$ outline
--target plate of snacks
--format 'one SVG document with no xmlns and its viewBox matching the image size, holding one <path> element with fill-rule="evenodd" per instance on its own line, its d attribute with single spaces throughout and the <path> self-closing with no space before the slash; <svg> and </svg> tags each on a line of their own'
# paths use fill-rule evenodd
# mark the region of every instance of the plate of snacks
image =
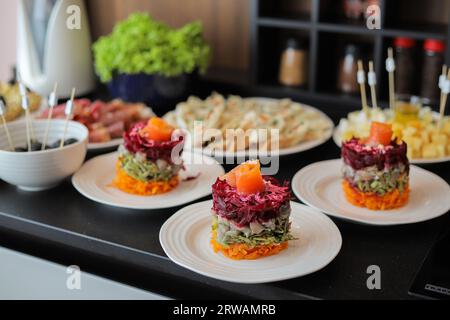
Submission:
<svg viewBox="0 0 450 320">
<path fill-rule="evenodd" d="M 286 99 L 281 100 L 266 98 L 244 98 L 237 96 L 226 98 L 219 94 L 215 93 L 203 101 L 196 97 L 191 97 L 185 102 L 178 104 L 175 110 L 165 115 L 164 119 L 175 127 L 185 130 L 189 133 L 191 138 L 185 147 L 209 156 L 224 157 L 244 156 L 260 152 L 270 152 L 281 155 L 293 154 L 311 149 L 324 143 L 330 139 L 333 133 L 334 125 L 330 118 L 317 109 Z M 276 131 L 275 135 L 270 134 Z"/>
<path fill-rule="evenodd" d="M 445 162 L 450 160 L 450 117 L 445 117 L 441 124 L 439 120 L 439 114 L 426 107 L 416 108 L 412 105 L 404 103 L 399 109 L 403 112 L 395 111 L 394 113 L 389 110 L 371 109 L 368 117 L 363 111 L 358 111 L 350 113 L 346 119 L 342 119 L 335 131 L 333 135 L 333 139 L 338 146 L 342 146 L 342 142 L 354 138 L 366 138 L 369 134 L 371 121 L 385 122 L 392 124 L 394 135 L 408 144 L 408 157 L 413 164 L 424 164 Z"/>
<path fill-rule="evenodd" d="M 24 110 L 22 107 L 22 98 L 20 93 L 19 84 L 12 84 L 0 83 L 0 96 L 4 100 L 6 109 L 4 115 L 6 122 L 20 121 L 24 120 Z M 40 96 L 34 92 L 28 91 L 27 95 L 29 102 L 29 109 L 31 113 L 36 112 L 40 109 L 42 104 L 42 100 Z"/>
<path fill-rule="evenodd" d="M 74 101 L 73 121 L 80 122 L 88 128 L 89 132 L 89 142 L 88 149 L 98 151 L 114 148 L 119 146 L 123 141 L 122 136 L 131 126 L 137 122 L 145 120 L 155 116 L 152 110 L 144 104 L 136 103 L 126 103 L 120 100 L 114 100 L 110 102 L 96 101 L 92 101 L 88 99 L 79 99 Z M 52 119 L 64 119 L 65 115 L 64 110 L 66 105 L 62 104 L 52 109 Z M 44 109 L 38 117 L 46 120 L 49 116 L 50 109 Z"/>
<path fill-rule="evenodd" d="M 274 282 L 300 277 L 318 271 L 331 263 L 338 254 L 342 245 L 342 238 L 338 228 L 328 217 L 316 210 L 291 201 L 291 193 L 287 183 L 281 184 L 273 178 L 261 175 L 259 161 L 250 161 L 239 166 L 227 174 L 218 178 L 212 186 L 213 200 L 199 203 L 183 208 L 165 222 L 160 232 L 160 242 L 165 252 L 171 260 L 183 267 L 205 276 L 229 282 L 250 284 Z"/>
<path fill-rule="evenodd" d="M 188 203 L 211 194 L 210 186 L 215 180 L 217 176 L 223 174 L 223 167 L 212 158 L 183 151 L 184 141 L 184 134 L 180 130 L 176 130 L 161 119 L 155 117 L 146 122 L 140 122 L 131 127 L 124 135 L 124 143 L 117 152 L 97 157 L 87 162 L 72 178 L 73 185 L 82 194 L 93 201 L 112 206 L 131 209 L 146 210 L 174 207 Z"/>
<path fill-rule="evenodd" d="M 342 150 L 342 159 L 321 162 L 313 164 L 299 171 L 295 176 L 292 183 L 294 192 L 301 201 L 329 215 L 366 224 L 379 225 L 396 225 L 418 223 L 439 217 L 447 213 L 450 209 L 450 186 L 440 177 L 424 169 L 410 165 L 407 155 L 407 146 L 405 142 L 394 138 L 392 126 L 387 124 L 375 122 L 371 125 L 369 137 L 365 139 L 354 138 L 343 143 Z"/>
</svg>

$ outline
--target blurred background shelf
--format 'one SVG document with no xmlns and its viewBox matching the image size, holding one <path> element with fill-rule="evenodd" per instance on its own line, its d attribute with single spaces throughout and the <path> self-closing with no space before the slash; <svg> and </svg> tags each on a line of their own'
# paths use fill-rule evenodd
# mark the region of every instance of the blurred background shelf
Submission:
<svg viewBox="0 0 450 320">
<path fill-rule="evenodd" d="M 358 108 L 360 104 L 358 94 L 342 94 L 337 90 L 338 68 L 346 44 L 354 44 L 360 47 L 366 67 L 369 60 L 373 60 L 379 83 L 378 90 L 381 105 L 387 105 L 388 96 L 387 92 L 385 64 L 387 49 L 396 37 L 406 37 L 416 40 L 420 51 L 424 39 L 434 39 L 444 41 L 447 46 L 445 54 L 445 63 L 450 64 L 449 35 L 450 0 L 431 0 L 433 1 L 381 0 L 372 2 L 378 2 L 381 16 L 381 29 L 368 29 L 365 18 L 351 19 L 344 17 L 343 1 L 330 0 L 276 1 L 252 0 L 250 20 L 251 51 L 251 83 L 263 93 L 268 91 L 268 83 L 271 92 L 283 93 L 290 97 L 306 99 L 314 102 Z M 279 59 L 286 35 L 293 36 L 295 31 L 299 32 L 297 37 L 307 44 L 309 55 L 309 78 L 308 85 L 302 88 L 284 88 L 277 83 Z M 277 31 L 268 31 L 269 28 L 277 28 Z"/>
<path fill-rule="evenodd" d="M 386 105 L 387 99 L 387 75 L 385 69 L 386 50 L 397 37 L 406 37 L 416 40 L 419 52 L 425 39 L 436 39 L 446 42 L 445 61 L 450 65 L 450 31 L 449 27 L 450 9 L 450 0 L 386 0 L 368 1 L 378 4 L 381 15 L 381 29 L 368 29 L 364 18 L 354 19 L 345 18 L 343 0 L 184 0 L 182 11 L 178 10 L 179 2 L 175 0 L 89 0 L 88 4 L 94 39 L 111 31 L 115 22 L 125 18 L 131 13 L 137 11 L 147 11 L 156 19 L 162 20 L 175 28 L 193 20 L 201 20 L 204 25 L 206 39 L 211 44 L 213 53 L 210 71 L 202 78 L 211 83 L 211 87 L 235 93 L 269 96 L 289 97 L 329 108 L 344 106 L 348 109 L 359 108 L 359 94 L 341 94 L 337 89 L 339 61 L 347 44 L 351 43 L 360 47 L 366 66 L 369 59 L 373 59 L 378 78 L 378 92 L 380 103 Z M 281 55 L 289 38 L 297 38 L 308 51 L 308 83 L 300 87 L 285 87 L 279 84 L 278 78 Z"/>
<path fill-rule="evenodd" d="M 337 91 L 337 81 L 339 62 L 347 43 L 357 44 L 364 53 L 364 60 L 373 59 L 379 82 L 378 92 L 381 102 L 387 102 L 387 76 L 384 68 L 387 49 L 397 37 L 407 37 L 415 40 L 419 52 L 426 38 L 444 41 L 447 46 L 444 54 L 446 63 L 450 65 L 450 0 L 360 0 L 378 3 L 381 15 L 381 30 L 368 30 L 365 18 L 349 19 L 344 13 L 344 0 L 184 0 L 180 11 L 180 0 L 88 0 L 87 5 L 93 41 L 111 32 L 115 24 L 137 11 L 148 12 L 154 19 L 163 21 L 172 27 L 179 27 L 194 20 L 200 20 L 204 26 L 204 35 L 212 49 L 211 68 L 201 79 L 211 84 L 204 90 L 234 89 L 223 93 L 250 92 L 254 95 L 268 96 L 272 94 L 283 95 L 316 104 L 326 102 L 325 109 L 344 104 L 353 108 L 358 106 L 358 94 L 344 96 Z M 281 54 L 286 45 L 286 40 L 291 37 L 299 39 L 308 51 L 308 83 L 300 87 L 286 88 L 279 84 L 278 78 Z M 0 54 L 5 65 L 0 71 L 1 81 L 9 80 L 10 71 L 15 59 L 15 36 L 10 39 L 9 34 L 15 34 L 15 22 L 4 21 L 2 35 L 12 43 Z M 16 12 L 9 12 L 8 17 L 14 17 Z M 416 64 L 422 64 L 420 57 Z M 421 73 L 416 78 L 421 79 Z"/>
</svg>

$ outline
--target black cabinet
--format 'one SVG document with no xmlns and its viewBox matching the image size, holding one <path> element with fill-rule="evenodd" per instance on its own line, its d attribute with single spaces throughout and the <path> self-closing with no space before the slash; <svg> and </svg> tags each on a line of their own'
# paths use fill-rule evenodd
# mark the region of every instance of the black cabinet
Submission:
<svg viewBox="0 0 450 320">
<path fill-rule="evenodd" d="M 382 105 L 387 106 L 388 97 L 387 88 L 387 75 L 385 69 L 385 61 L 388 47 L 392 45 L 392 40 L 396 37 L 403 36 L 412 38 L 418 41 L 420 52 L 420 45 L 424 39 L 430 38 L 442 40 L 447 44 L 446 55 L 446 63 L 450 65 L 450 31 L 449 26 L 450 0 L 379 0 L 380 20 L 381 29 L 369 29 L 364 18 L 357 20 L 348 19 L 343 15 L 342 0 L 251 0 L 251 39 L 250 43 L 251 59 L 251 68 L 249 72 L 250 84 L 262 95 L 289 96 L 303 101 L 341 105 L 355 108 L 359 107 L 359 97 L 343 95 L 336 91 L 336 86 L 339 58 L 342 52 L 341 47 L 350 42 L 360 45 L 365 52 L 366 60 L 373 59 L 379 83 L 378 94 Z M 306 42 L 309 49 L 309 82 L 307 86 L 296 88 L 285 88 L 278 84 L 278 70 L 283 41 L 289 36 L 295 36 Z"/>
</svg>

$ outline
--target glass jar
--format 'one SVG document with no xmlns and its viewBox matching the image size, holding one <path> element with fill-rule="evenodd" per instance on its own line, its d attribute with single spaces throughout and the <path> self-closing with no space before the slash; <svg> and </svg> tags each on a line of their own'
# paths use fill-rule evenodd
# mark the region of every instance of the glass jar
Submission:
<svg viewBox="0 0 450 320">
<path fill-rule="evenodd" d="M 415 50 L 416 42 L 409 38 L 403 37 L 399 37 L 394 40 L 395 56 L 396 64 L 395 81 L 395 85 L 396 93 L 403 95 L 411 95 L 414 93 L 415 85 L 414 78 L 415 80 L 415 71 L 416 67 L 415 62 Z"/>
<path fill-rule="evenodd" d="M 394 111 L 394 121 L 402 124 L 406 125 L 412 122 L 419 120 L 420 111 L 422 107 L 422 102 L 420 98 L 415 96 L 396 96 L 396 101 Z"/>
<path fill-rule="evenodd" d="M 303 47 L 300 44 L 296 39 L 288 39 L 286 47 L 282 54 L 280 65 L 279 77 L 279 81 L 282 85 L 289 86 L 302 86 L 307 84 L 308 74 L 308 51 Z"/>
<path fill-rule="evenodd" d="M 359 90 L 359 86 L 357 82 L 357 69 L 358 71 L 357 61 L 361 58 L 360 49 L 356 45 L 352 44 L 348 44 L 345 48 L 344 55 L 340 61 L 339 66 L 337 89 L 343 93 L 350 94 L 357 93 Z"/>
<path fill-rule="evenodd" d="M 421 95 L 424 102 L 428 104 L 438 104 L 440 97 L 440 91 L 438 85 L 438 81 L 441 74 L 442 66 L 444 62 L 444 57 L 445 45 L 442 41 L 430 39 L 426 39 L 424 43 L 424 50 L 423 65 L 422 74 Z"/>
</svg>

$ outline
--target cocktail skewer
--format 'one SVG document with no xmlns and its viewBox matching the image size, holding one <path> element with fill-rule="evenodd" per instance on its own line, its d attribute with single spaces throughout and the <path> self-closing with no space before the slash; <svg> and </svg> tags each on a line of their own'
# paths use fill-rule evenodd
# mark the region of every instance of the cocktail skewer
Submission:
<svg viewBox="0 0 450 320">
<path fill-rule="evenodd" d="M 439 103 L 440 101 L 440 107 L 444 98 L 443 90 L 444 88 L 445 82 L 447 79 L 447 65 L 444 64 L 442 68 L 442 72 L 439 78 L 439 82 L 438 84 L 439 88 L 441 91 L 440 98 Z"/>
<path fill-rule="evenodd" d="M 389 96 L 390 106 L 391 110 L 393 110 L 395 106 L 395 73 L 396 67 L 392 48 L 388 48 L 388 57 L 386 60 L 386 69 L 389 75 Z"/>
<path fill-rule="evenodd" d="M 3 126 L 4 129 L 8 140 L 9 146 L 11 151 L 14 151 L 15 149 L 9 130 L 7 124 L 5 116 L 4 116 L 6 112 L 6 102 L 2 96 L 0 96 L 0 116 L 2 120 Z"/>
<path fill-rule="evenodd" d="M 373 109 L 377 109 L 378 108 L 376 92 L 376 85 L 377 83 L 376 78 L 376 74 L 374 71 L 374 66 L 373 61 L 370 61 L 369 64 L 368 83 L 371 89 L 372 107 Z"/>
<path fill-rule="evenodd" d="M 445 114 L 445 108 L 447 103 L 448 95 L 450 92 L 450 70 L 448 70 L 447 76 L 446 80 L 442 83 L 442 98 L 440 104 L 440 110 L 439 125 L 441 129 L 442 127 Z"/>
<path fill-rule="evenodd" d="M 42 144 L 42 151 L 44 151 L 46 147 L 48 139 L 48 135 L 53 114 L 54 107 L 55 107 L 57 103 L 57 99 L 56 94 L 58 84 L 56 83 L 55 82 L 54 88 L 50 95 L 48 99 L 48 104 L 49 106 L 47 122 L 46 128 L 43 141 Z"/>
<path fill-rule="evenodd" d="M 26 92 L 26 89 L 23 89 L 25 87 L 21 84 L 19 85 L 21 93 L 21 105 L 23 109 L 24 111 L 25 109 L 25 118 L 26 130 L 27 140 L 28 152 L 31 152 L 32 148 L 31 147 L 32 141 L 30 129 L 30 125 L 29 102 L 28 98 L 26 94 L 22 95 L 23 90 L 24 91 Z"/>
<path fill-rule="evenodd" d="M 369 111 L 367 103 L 367 98 L 365 84 L 366 83 L 365 74 L 362 61 L 360 60 L 359 59 L 358 64 L 357 81 L 360 86 L 361 99 L 362 103 L 362 108 L 368 118 L 369 116 Z"/>
<path fill-rule="evenodd" d="M 35 140 L 35 136 L 32 122 L 29 107 L 29 102 L 28 93 L 26 88 L 22 81 L 21 80 L 20 75 L 18 72 L 19 91 L 21 96 L 22 104 L 22 108 L 23 108 L 25 112 L 25 116 L 27 124 L 27 126 L 30 138 L 30 143 Z"/>
<path fill-rule="evenodd" d="M 65 110 L 66 118 L 63 136 L 61 140 L 60 148 L 63 148 L 64 146 L 66 136 L 68 127 L 68 123 L 72 116 L 73 111 L 74 101 L 76 89 L 74 88 L 73 87 L 71 97 L 69 101 L 67 101 Z"/>
</svg>

